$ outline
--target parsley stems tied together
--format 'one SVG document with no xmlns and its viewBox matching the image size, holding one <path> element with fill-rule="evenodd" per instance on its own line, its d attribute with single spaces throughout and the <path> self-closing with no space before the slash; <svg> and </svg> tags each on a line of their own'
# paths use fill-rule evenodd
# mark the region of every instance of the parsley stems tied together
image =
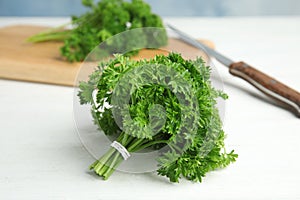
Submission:
<svg viewBox="0 0 300 200">
<path fill-rule="evenodd" d="M 111 147 L 100 159 L 96 161 L 90 166 L 90 170 L 94 170 L 96 174 L 103 177 L 104 180 L 107 180 L 110 176 L 122 162 L 124 160 L 120 153 L 115 148 Z M 165 143 L 168 142 L 163 140 L 159 141 L 150 141 L 146 139 L 140 138 L 136 138 L 127 134 L 123 132 L 118 138 L 117 141 L 125 147 L 130 153 L 139 151 L 159 143 Z"/>
</svg>

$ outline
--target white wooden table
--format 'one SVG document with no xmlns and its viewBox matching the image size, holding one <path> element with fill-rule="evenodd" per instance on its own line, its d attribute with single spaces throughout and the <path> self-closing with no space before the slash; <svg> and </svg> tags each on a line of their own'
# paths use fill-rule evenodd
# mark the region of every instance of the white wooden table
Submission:
<svg viewBox="0 0 300 200">
<path fill-rule="evenodd" d="M 163 178 L 158 178 L 155 173 L 137 174 L 131 174 L 116 172 L 108 181 L 104 181 L 89 173 L 87 167 L 94 160 L 83 147 L 77 135 L 74 124 L 73 109 L 73 88 L 21 82 L 0 80 L 0 199 L 11 200 L 21 199 L 36 200 L 60 200 L 64 199 L 77 200 L 87 199 L 92 200 L 131 199 L 245 199 L 300 199 L 300 158 L 300 121 L 290 113 L 273 105 L 259 92 L 243 81 L 228 74 L 227 69 L 215 62 L 215 64 L 223 78 L 225 91 L 229 94 L 230 98 L 226 104 L 226 113 L 224 128 L 228 136 L 226 142 L 228 150 L 234 148 L 239 155 L 237 162 L 225 169 L 209 173 L 201 184 L 193 183 L 183 180 L 178 184 L 170 184 Z M 243 60 L 269 74 L 300 91 L 300 68 L 299 64 L 300 46 L 300 17 L 272 17 L 270 18 L 169 18 L 165 20 L 195 37 L 211 39 L 215 42 L 217 49 L 236 60 Z M 65 18 L 0 18 L 0 26 L 19 24 L 59 25 L 69 20 Z"/>
</svg>

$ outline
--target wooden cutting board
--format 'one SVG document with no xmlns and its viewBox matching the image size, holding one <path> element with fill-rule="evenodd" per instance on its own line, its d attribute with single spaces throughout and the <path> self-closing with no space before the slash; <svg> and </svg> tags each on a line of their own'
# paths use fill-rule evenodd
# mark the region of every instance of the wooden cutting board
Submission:
<svg viewBox="0 0 300 200">
<path fill-rule="evenodd" d="M 71 63 L 64 60 L 60 54 L 59 50 L 62 45 L 62 42 L 47 42 L 32 44 L 25 41 L 28 37 L 45 30 L 47 27 L 23 25 L 16 26 L 5 27 L 0 29 L 0 78 L 25 81 L 44 83 L 70 86 L 74 86 L 77 75 L 81 67 L 81 62 Z M 162 48 L 168 51 L 158 50 L 143 50 L 133 59 L 150 58 L 157 54 L 166 54 L 170 51 L 180 52 L 185 58 L 194 58 L 202 54 L 200 51 L 172 37 L 169 42 L 168 46 Z M 203 40 L 208 46 L 213 47 L 213 43 L 207 40 Z M 90 69 L 86 71 L 87 74 L 94 70 L 92 66 Z"/>
</svg>

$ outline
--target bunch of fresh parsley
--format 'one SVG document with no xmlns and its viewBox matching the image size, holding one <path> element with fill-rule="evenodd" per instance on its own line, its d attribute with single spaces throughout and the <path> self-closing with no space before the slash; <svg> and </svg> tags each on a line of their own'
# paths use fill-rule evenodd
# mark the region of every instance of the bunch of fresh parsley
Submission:
<svg viewBox="0 0 300 200">
<path fill-rule="evenodd" d="M 210 69 L 201 58 L 194 60 L 184 60 L 180 54 L 171 53 L 167 56 L 159 55 L 149 60 L 132 61 L 127 56 L 117 55 L 109 61 L 100 63 L 97 69 L 91 74 L 88 82 L 81 82 L 79 94 L 81 104 L 92 104 L 91 112 L 96 125 L 109 137 L 123 145 L 131 153 L 151 149 L 160 151 L 160 155 L 157 159 L 159 167 L 157 171 L 159 175 L 166 176 L 173 182 L 178 182 L 182 176 L 189 180 L 201 182 L 206 173 L 212 170 L 225 167 L 236 160 L 237 156 L 233 151 L 226 153 L 224 145 L 224 133 L 215 100 L 219 97 L 226 99 L 227 94 L 213 88 L 210 81 Z M 107 180 L 124 159 L 115 148 L 111 149 L 89 167 L 98 175 Z M 94 90 L 98 90 L 96 101 L 92 96 Z"/>
<path fill-rule="evenodd" d="M 69 62 L 84 60 L 87 55 L 98 45 L 112 36 L 127 30 L 145 27 L 158 27 L 163 28 L 163 24 L 161 18 L 157 15 L 153 14 L 149 5 L 142 0 L 133 0 L 130 2 L 123 0 L 102 0 L 95 4 L 93 0 L 82 0 L 83 5 L 89 8 L 89 11 L 80 16 L 72 16 L 72 29 L 65 29 L 69 24 L 64 25 L 57 28 L 51 29 L 28 38 L 28 42 L 58 41 L 62 41 L 65 43 L 61 48 L 61 53 Z M 161 47 L 167 43 L 167 35 L 160 37 L 159 44 Z M 115 45 L 119 48 L 126 49 L 126 45 L 132 45 L 122 41 Z M 145 33 L 141 33 L 140 37 L 142 38 Z M 110 53 L 117 53 L 115 52 L 107 52 Z"/>
</svg>

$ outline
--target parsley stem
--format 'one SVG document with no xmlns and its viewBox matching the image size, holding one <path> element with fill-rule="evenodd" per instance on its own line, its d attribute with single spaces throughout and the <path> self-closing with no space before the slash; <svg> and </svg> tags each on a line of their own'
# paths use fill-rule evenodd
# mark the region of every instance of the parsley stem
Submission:
<svg viewBox="0 0 300 200">
<path fill-rule="evenodd" d="M 96 160 L 92 165 L 90 165 L 89 169 L 91 170 L 95 168 L 95 167 L 98 163 L 100 161 Z"/>
<path fill-rule="evenodd" d="M 166 144 L 170 142 L 169 140 L 160 140 L 158 141 L 153 141 L 146 143 L 143 145 L 139 146 L 133 150 L 135 152 L 149 147 L 156 144 L 166 143 Z"/>
<path fill-rule="evenodd" d="M 111 168 L 113 164 L 112 165 L 113 159 L 114 156 L 119 154 L 119 152 L 114 152 L 108 159 L 105 163 L 102 163 L 102 167 L 101 168 L 98 172 L 98 175 L 103 176 L 104 179 L 104 174 Z"/>
<path fill-rule="evenodd" d="M 100 158 L 99 162 L 106 163 L 104 162 L 108 162 L 107 161 L 110 157 L 111 156 L 115 153 L 116 149 L 112 148 L 110 148 L 110 150 L 101 158 Z"/>
<path fill-rule="evenodd" d="M 90 167 L 90 169 L 94 169 L 94 170 L 98 175 L 103 176 L 104 179 L 106 179 L 112 174 L 116 167 L 117 166 L 122 162 L 122 158 L 121 160 L 119 160 L 120 154 L 116 149 L 112 148 L 110 148 L 101 158 L 93 163 Z M 123 132 L 120 135 L 116 140 L 122 143 L 122 145 L 126 146 L 131 143 L 134 139 L 135 138 Z M 135 146 L 139 144 L 134 142 Z"/>
<path fill-rule="evenodd" d="M 104 178 L 104 180 L 107 180 L 113 173 L 122 162 L 123 160 L 123 158 L 119 156 L 116 161 L 114 165 L 111 169 L 111 170 L 107 172 Z"/>
<path fill-rule="evenodd" d="M 120 143 L 125 144 L 126 144 L 129 137 L 129 135 L 125 133 L 121 135 L 124 135 L 121 141 L 123 141 Z"/>
<path fill-rule="evenodd" d="M 115 170 L 118 164 L 122 162 L 117 162 L 119 158 L 120 154 L 121 153 L 117 153 L 114 157 L 111 163 L 111 164 L 103 175 L 105 181 L 106 180 L 109 178 L 109 177 Z"/>
<path fill-rule="evenodd" d="M 97 171 L 98 175 L 103 176 L 103 175 L 109 168 L 109 167 L 106 163 L 104 164 L 103 165 L 99 171 L 98 172 Z"/>
<path fill-rule="evenodd" d="M 114 154 L 116 150 L 114 148 L 110 148 L 110 150 L 104 154 L 101 158 L 90 166 L 90 169 L 94 169 L 97 174 L 100 174 L 101 170 L 105 165 L 106 163 L 109 159 L 112 154 L 113 156 L 113 152 Z"/>
<path fill-rule="evenodd" d="M 36 35 L 33 36 L 27 39 L 27 42 L 37 43 L 37 42 L 54 41 L 62 41 L 70 36 L 71 33 L 70 30 L 66 30 L 62 31 L 56 32 L 43 33 Z"/>
<path fill-rule="evenodd" d="M 136 147 L 145 140 L 144 138 L 140 138 L 140 139 L 135 140 L 135 142 L 131 145 L 130 146 L 127 150 L 130 152 L 132 152 L 134 149 Z"/>
</svg>

